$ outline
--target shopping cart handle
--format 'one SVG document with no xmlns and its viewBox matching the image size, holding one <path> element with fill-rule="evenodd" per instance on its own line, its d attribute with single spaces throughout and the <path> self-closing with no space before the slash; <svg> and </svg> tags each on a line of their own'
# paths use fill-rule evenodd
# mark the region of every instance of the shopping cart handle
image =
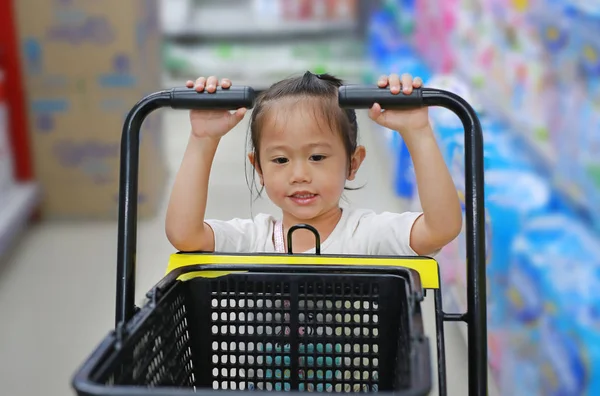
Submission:
<svg viewBox="0 0 600 396">
<path fill-rule="evenodd" d="M 429 88 L 415 88 L 411 94 L 392 94 L 389 89 L 380 88 L 375 85 L 347 85 L 339 88 L 339 104 L 342 108 L 367 109 L 377 102 L 385 109 L 412 108 L 427 106 L 438 106 L 446 108 L 456 114 L 463 124 L 465 133 L 465 203 L 467 286 L 467 311 L 464 316 L 467 320 L 469 345 L 468 355 L 469 364 L 469 395 L 485 395 L 487 391 L 487 372 L 486 281 L 484 203 L 483 140 L 480 122 L 474 109 L 461 97 L 451 92 Z M 153 111 L 166 107 L 177 109 L 223 109 L 252 108 L 255 101 L 255 92 L 251 87 L 233 86 L 227 89 L 219 89 L 214 93 L 198 93 L 192 88 L 177 88 L 153 93 L 143 98 L 131 109 L 124 123 L 121 147 L 119 193 L 117 268 L 116 327 L 123 326 L 135 313 L 135 284 L 137 244 L 138 184 L 140 133 L 143 121 Z"/>
<path fill-rule="evenodd" d="M 174 109 L 183 109 L 187 110 L 198 109 L 231 110 L 235 110 L 243 107 L 249 109 L 253 107 L 256 95 L 254 90 L 250 87 L 246 86 L 231 86 L 230 88 L 224 89 L 218 86 L 216 92 L 210 93 L 205 90 L 200 93 L 193 88 L 181 87 L 170 89 L 170 106 Z"/>
<path fill-rule="evenodd" d="M 211 110 L 219 109 L 224 110 L 233 110 L 241 107 L 252 108 L 255 100 L 255 92 L 251 87 L 243 86 L 233 86 L 227 89 L 218 88 L 214 93 L 198 92 L 191 88 L 174 88 L 151 93 L 135 104 L 128 114 L 123 127 L 120 158 L 119 203 L 118 221 L 117 276 L 116 323 L 123 323 L 134 314 L 135 265 L 137 234 L 137 210 L 140 134 L 143 122 L 150 113 L 159 109 L 169 107 L 182 110 L 202 109 Z"/>
<path fill-rule="evenodd" d="M 379 103 L 383 109 L 404 109 L 428 106 L 437 106 L 446 108 L 458 116 L 464 128 L 465 154 L 465 212 L 466 234 L 467 292 L 467 311 L 464 316 L 468 324 L 468 357 L 469 395 L 485 395 L 487 391 L 487 365 L 481 362 L 487 362 L 487 341 L 486 272 L 484 187 L 483 138 L 480 121 L 474 109 L 461 97 L 451 92 L 425 87 L 416 89 L 410 94 L 392 94 L 388 88 L 381 88 L 376 85 L 350 85 L 340 87 L 338 98 L 339 106 L 346 109 L 369 109 L 375 103 Z"/>
<path fill-rule="evenodd" d="M 376 85 L 348 85 L 339 87 L 339 93 L 338 97 L 340 107 L 351 109 L 368 109 L 372 107 L 374 103 L 378 103 L 383 109 L 393 109 L 416 108 L 423 106 L 422 89 L 414 89 L 411 94 L 393 94 L 389 88 L 381 88 Z"/>
</svg>

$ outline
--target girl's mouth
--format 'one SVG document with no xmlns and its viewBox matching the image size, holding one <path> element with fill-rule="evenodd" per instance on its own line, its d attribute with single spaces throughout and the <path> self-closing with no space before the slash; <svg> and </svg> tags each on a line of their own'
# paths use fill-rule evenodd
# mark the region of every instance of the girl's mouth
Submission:
<svg viewBox="0 0 600 396">
<path fill-rule="evenodd" d="M 297 204 L 302 205 L 307 205 L 313 203 L 316 199 L 318 195 L 316 194 L 305 192 L 299 192 L 293 194 L 289 196 L 290 199 Z"/>
</svg>

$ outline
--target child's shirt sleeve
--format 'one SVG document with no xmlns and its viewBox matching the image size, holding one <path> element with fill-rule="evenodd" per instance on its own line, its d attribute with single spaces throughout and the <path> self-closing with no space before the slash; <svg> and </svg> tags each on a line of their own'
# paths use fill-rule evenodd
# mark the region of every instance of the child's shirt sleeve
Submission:
<svg viewBox="0 0 600 396">
<path fill-rule="evenodd" d="M 413 256 L 418 256 L 411 246 L 410 243 L 412 229 L 416 220 L 423 214 L 420 212 L 406 212 L 400 213 L 384 212 L 369 217 L 364 229 L 368 234 L 369 246 L 369 254 L 374 255 Z"/>
<path fill-rule="evenodd" d="M 265 250 L 265 245 L 268 241 L 266 239 L 269 233 L 272 235 L 272 226 L 270 226 L 270 216 L 261 214 L 252 219 L 244 219 L 236 218 L 228 221 L 211 219 L 204 222 L 212 228 L 214 234 L 215 252 L 230 253 L 251 253 Z"/>
</svg>

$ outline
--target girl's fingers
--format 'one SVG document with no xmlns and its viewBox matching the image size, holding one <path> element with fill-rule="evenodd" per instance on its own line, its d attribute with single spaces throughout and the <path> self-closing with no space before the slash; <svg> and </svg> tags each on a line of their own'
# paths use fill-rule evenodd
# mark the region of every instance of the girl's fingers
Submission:
<svg viewBox="0 0 600 396">
<path fill-rule="evenodd" d="M 204 77 L 199 77 L 195 82 L 195 89 L 199 92 L 203 91 L 205 86 L 206 80 L 206 78 Z"/>
<path fill-rule="evenodd" d="M 396 74 L 391 74 L 389 77 L 389 81 L 390 91 L 394 94 L 400 93 L 401 86 L 400 77 Z"/>
<path fill-rule="evenodd" d="M 236 113 L 235 111 L 235 116 L 241 120 L 244 116 L 246 114 L 247 110 L 246 108 L 239 108 L 241 109 L 237 109 Z"/>
<path fill-rule="evenodd" d="M 373 103 L 375 104 L 369 109 L 369 116 L 373 121 L 378 122 L 379 118 L 383 115 L 381 106 L 377 103 Z"/>
<path fill-rule="evenodd" d="M 378 82 L 378 86 L 382 88 L 385 88 L 388 84 L 388 77 L 387 75 L 383 75 L 379 78 Z"/>
<path fill-rule="evenodd" d="M 407 73 L 406 73 L 402 75 L 402 85 L 403 91 L 406 95 L 412 93 L 413 87 L 413 79 L 411 75 Z"/>
<path fill-rule="evenodd" d="M 194 86 L 194 81 L 190 80 L 189 79 L 186 83 L 186 87 L 189 88 L 193 88 Z"/>
<path fill-rule="evenodd" d="M 413 87 L 415 88 L 419 88 L 423 86 L 423 81 L 421 77 L 416 77 L 413 82 Z"/>
<path fill-rule="evenodd" d="M 237 125 L 244 117 L 245 113 L 246 115 L 247 109 L 245 108 L 239 108 L 232 114 L 230 114 L 229 121 L 229 129 L 231 129 Z"/>
<path fill-rule="evenodd" d="M 218 80 L 216 76 L 210 76 L 207 81 L 206 84 L 206 88 L 208 92 L 215 92 L 218 84 Z"/>
<path fill-rule="evenodd" d="M 231 87 L 232 84 L 230 80 L 226 78 L 223 78 L 221 82 L 221 86 L 223 89 L 227 89 L 227 88 Z"/>
</svg>

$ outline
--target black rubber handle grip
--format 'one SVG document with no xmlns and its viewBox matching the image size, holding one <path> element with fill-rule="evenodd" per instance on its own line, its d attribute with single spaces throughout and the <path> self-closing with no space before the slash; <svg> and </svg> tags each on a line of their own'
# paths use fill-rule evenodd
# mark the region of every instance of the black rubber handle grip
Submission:
<svg viewBox="0 0 600 396">
<path fill-rule="evenodd" d="M 196 109 L 235 110 L 243 107 L 249 109 L 253 108 L 256 95 L 254 89 L 247 86 L 232 86 L 224 90 L 222 87 L 217 87 L 216 91 L 212 93 L 205 91 L 199 92 L 192 88 L 182 87 L 184 88 L 173 88 L 170 92 L 170 104 L 173 109 L 184 109 L 191 110 Z"/>
<path fill-rule="evenodd" d="M 416 89 L 409 95 L 402 93 L 394 94 L 390 91 L 389 87 L 381 88 L 376 85 L 346 85 L 340 87 L 338 99 L 340 107 L 348 109 L 370 109 L 374 103 L 378 103 L 384 109 L 403 109 L 416 108 L 424 106 L 422 92 L 421 88 Z"/>
</svg>

